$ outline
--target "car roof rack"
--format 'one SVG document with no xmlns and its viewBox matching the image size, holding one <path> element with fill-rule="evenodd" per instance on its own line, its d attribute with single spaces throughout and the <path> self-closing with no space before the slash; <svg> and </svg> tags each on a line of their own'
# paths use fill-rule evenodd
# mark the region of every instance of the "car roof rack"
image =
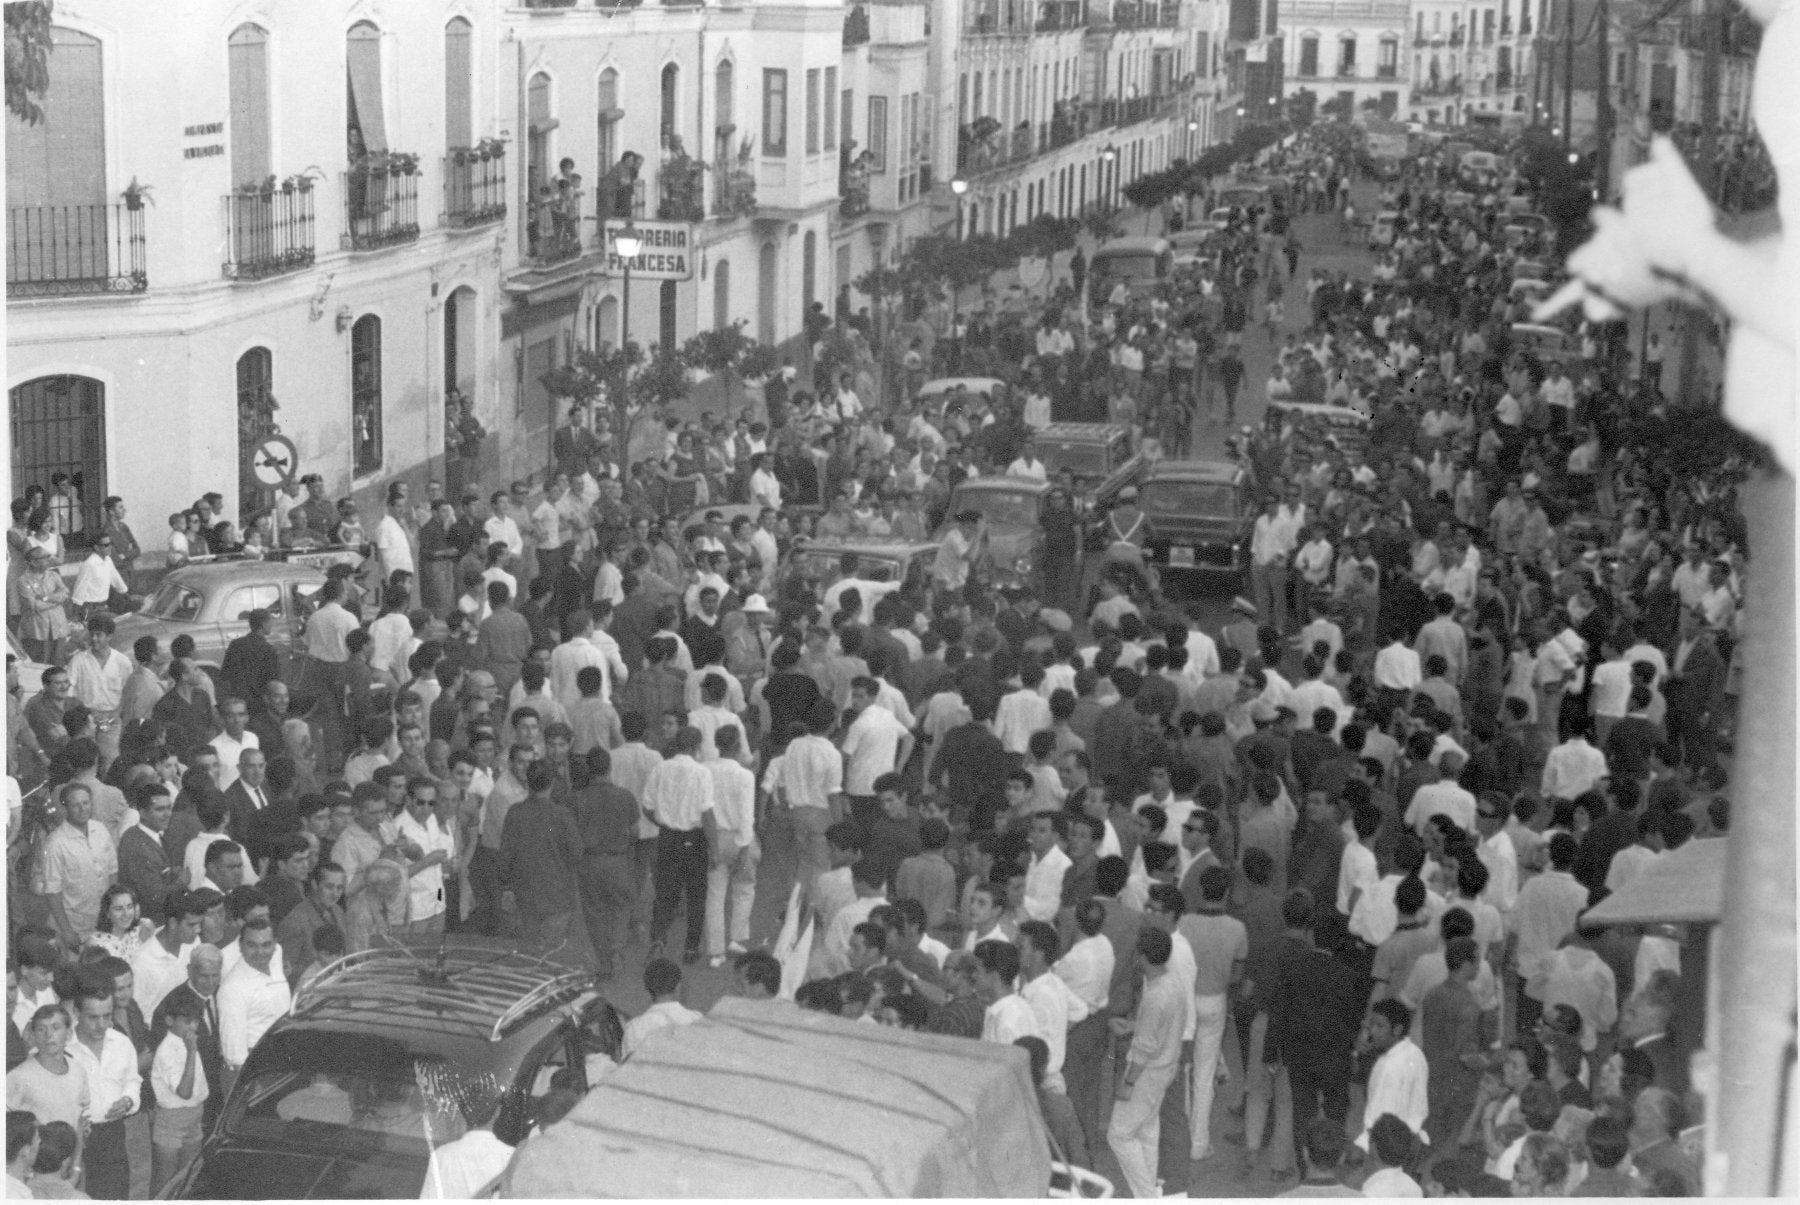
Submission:
<svg viewBox="0 0 1800 1205">
<path fill-rule="evenodd" d="M 457 1021 L 490 1041 L 498 1041 L 509 1029 L 548 1005 L 579 994 L 593 984 L 591 974 L 535 956 L 505 950 L 497 956 L 480 946 L 445 947 L 434 961 L 405 946 L 393 945 L 352 953 L 332 962 L 296 994 L 291 1013 L 297 1017 L 315 1014 L 334 1004 L 348 1008 L 369 1004 L 431 1010 L 442 1020 Z"/>
</svg>

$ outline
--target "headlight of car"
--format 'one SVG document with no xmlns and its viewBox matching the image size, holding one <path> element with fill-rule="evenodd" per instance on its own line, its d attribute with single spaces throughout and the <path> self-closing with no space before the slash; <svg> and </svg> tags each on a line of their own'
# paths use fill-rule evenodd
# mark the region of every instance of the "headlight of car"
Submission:
<svg viewBox="0 0 1800 1205">
<path fill-rule="evenodd" d="M 1017 557 L 1013 564 L 1013 571 L 1022 574 L 1027 574 L 1031 572 L 1033 567 L 1033 560 L 1028 552 Z"/>
</svg>

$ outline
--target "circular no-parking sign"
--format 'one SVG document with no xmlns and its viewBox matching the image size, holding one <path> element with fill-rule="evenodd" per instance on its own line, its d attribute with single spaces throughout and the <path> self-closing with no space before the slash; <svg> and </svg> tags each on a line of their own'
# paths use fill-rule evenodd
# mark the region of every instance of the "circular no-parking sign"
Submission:
<svg viewBox="0 0 1800 1205">
<path fill-rule="evenodd" d="M 263 438 L 258 444 L 253 456 L 252 470 L 258 482 L 267 488 L 281 488 L 295 479 L 298 467 L 298 458 L 296 446 L 287 437 L 277 434 L 271 434 Z"/>
</svg>

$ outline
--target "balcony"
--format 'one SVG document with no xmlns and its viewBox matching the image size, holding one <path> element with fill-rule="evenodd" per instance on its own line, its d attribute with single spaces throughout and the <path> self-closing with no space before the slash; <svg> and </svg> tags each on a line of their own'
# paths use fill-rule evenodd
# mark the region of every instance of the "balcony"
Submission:
<svg viewBox="0 0 1800 1205">
<path fill-rule="evenodd" d="M 143 292 L 147 287 L 144 215 L 141 200 L 136 204 L 108 203 L 82 205 L 8 207 L 7 297 L 20 298 Z"/>
<path fill-rule="evenodd" d="M 344 249 L 355 251 L 377 250 L 413 241 L 419 237 L 417 156 L 398 152 L 386 152 L 353 164 L 342 176 L 345 211 L 345 232 L 340 240 Z"/>
<path fill-rule="evenodd" d="M 1043 0 L 1036 26 L 1038 32 L 1048 32 L 1080 29 L 1084 24 L 1081 3 L 1077 0 Z"/>
<path fill-rule="evenodd" d="M 1015 162 L 1031 157 L 1035 152 L 1035 133 L 1029 122 L 1023 122 L 1011 133 L 1009 160 Z"/>
<path fill-rule="evenodd" d="M 840 198 L 839 213 L 845 220 L 853 220 L 868 214 L 870 207 L 869 154 L 864 152 L 843 166 L 840 172 L 839 194 Z"/>
<path fill-rule="evenodd" d="M 224 197 L 229 259 L 223 266 L 223 276 L 231 281 L 257 281 L 311 267 L 315 258 L 315 229 L 311 180 L 301 180 L 291 188 L 234 192 Z"/>
<path fill-rule="evenodd" d="M 1380 80 L 1394 80 L 1398 78 L 1398 64 L 1378 64 L 1376 71 L 1376 78 Z"/>
<path fill-rule="evenodd" d="M 1341 63 L 1335 69 L 1334 78 L 1342 80 L 1358 78 L 1357 64 L 1351 63 L 1347 64 Z"/>
<path fill-rule="evenodd" d="M 444 186 L 444 225 L 454 228 L 469 228 L 504 219 L 506 212 L 506 180 L 504 152 L 484 146 L 475 148 L 457 148 L 442 159 Z"/>
<path fill-rule="evenodd" d="M 1117 0 L 1112 9 L 1112 22 L 1114 26 L 1125 28 L 1140 28 L 1177 25 L 1179 21 L 1179 3 L 1157 3 L 1152 0 Z"/>
<path fill-rule="evenodd" d="M 1462 94 L 1463 86 L 1460 77 L 1452 77 L 1447 80 L 1437 79 L 1427 81 L 1412 91 L 1416 103 L 1418 98 L 1452 96 Z"/>
<path fill-rule="evenodd" d="M 609 177 L 603 177 L 597 193 L 596 212 L 597 219 L 602 223 L 609 220 L 646 219 L 646 189 L 644 180 L 635 177 L 625 180 L 615 181 Z"/>
<path fill-rule="evenodd" d="M 1458 28 L 1453 30 L 1450 34 L 1449 39 L 1449 44 L 1453 47 L 1458 47 L 1462 45 L 1464 40 L 1464 33 L 1462 29 Z"/>
<path fill-rule="evenodd" d="M 712 163 L 714 204 L 713 216 L 721 218 L 746 217 L 755 215 L 757 209 L 756 178 L 754 165 L 747 153 L 749 147 L 747 143 L 737 156 L 722 155 Z"/>
<path fill-rule="evenodd" d="M 528 9 L 537 10 L 554 10 L 571 8 L 575 6 L 578 0 L 522 0 L 522 6 Z"/>
<path fill-rule="evenodd" d="M 1080 112 L 1079 107 L 1059 100 L 1055 105 L 1051 120 L 1040 127 L 1044 142 L 1043 150 L 1053 149 L 1068 145 L 1080 136 Z"/>
</svg>

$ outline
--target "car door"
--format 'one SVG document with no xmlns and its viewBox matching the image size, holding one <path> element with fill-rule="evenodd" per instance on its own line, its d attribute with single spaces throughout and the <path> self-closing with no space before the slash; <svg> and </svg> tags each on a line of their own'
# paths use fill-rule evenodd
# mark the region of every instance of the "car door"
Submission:
<svg viewBox="0 0 1800 1205">
<path fill-rule="evenodd" d="M 495 1128 L 497 1137 L 515 1146 L 533 1131 L 560 1073 L 567 1072 L 562 1079 L 579 1095 L 585 1095 L 589 1085 L 579 1047 L 578 1032 L 573 1022 L 566 1020 L 542 1040 L 522 1059 L 509 1099 Z"/>
</svg>

